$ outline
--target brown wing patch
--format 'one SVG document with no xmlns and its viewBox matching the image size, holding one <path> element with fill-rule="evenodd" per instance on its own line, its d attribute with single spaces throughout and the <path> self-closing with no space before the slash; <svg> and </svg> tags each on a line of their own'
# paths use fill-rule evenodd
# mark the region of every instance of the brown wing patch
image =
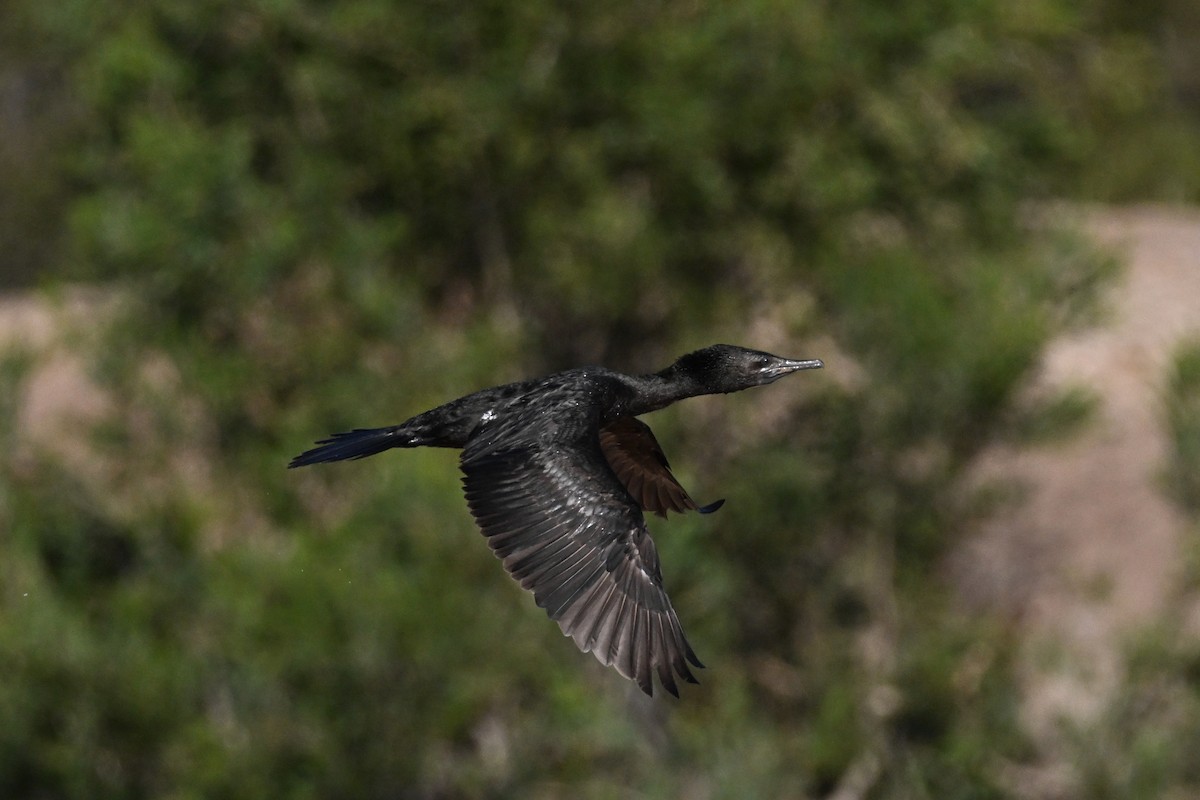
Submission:
<svg viewBox="0 0 1200 800">
<path fill-rule="evenodd" d="M 665 517 L 668 511 L 680 513 L 690 510 L 700 510 L 703 514 L 716 510 L 724 501 L 700 508 L 671 473 L 667 459 L 650 428 L 635 417 L 621 417 L 602 429 L 599 435 L 601 448 L 608 462 L 622 484 L 643 510 Z"/>
</svg>

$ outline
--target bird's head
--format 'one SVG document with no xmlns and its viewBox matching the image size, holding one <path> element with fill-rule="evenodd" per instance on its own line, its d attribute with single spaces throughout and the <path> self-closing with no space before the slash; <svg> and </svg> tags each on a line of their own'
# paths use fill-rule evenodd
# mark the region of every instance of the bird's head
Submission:
<svg viewBox="0 0 1200 800">
<path fill-rule="evenodd" d="M 702 388 L 705 393 L 728 393 L 771 383 L 784 376 L 800 370 L 822 368 L 823 362 L 817 359 L 795 360 L 780 357 L 761 351 L 723 344 L 718 344 L 684 355 L 676 361 L 671 370 Z"/>
</svg>

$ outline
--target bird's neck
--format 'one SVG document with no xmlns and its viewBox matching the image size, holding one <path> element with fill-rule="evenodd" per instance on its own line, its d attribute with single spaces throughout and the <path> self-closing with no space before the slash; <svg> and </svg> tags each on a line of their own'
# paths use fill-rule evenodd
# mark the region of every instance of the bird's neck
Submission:
<svg viewBox="0 0 1200 800">
<path fill-rule="evenodd" d="M 680 400 L 708 392 L 690 376 L 673 366 L 656 373 L 628 377 L 629 384 L 635 391 L 627 413 L 633 415 L 648 413 L 665 407 Z"/>
</svg>

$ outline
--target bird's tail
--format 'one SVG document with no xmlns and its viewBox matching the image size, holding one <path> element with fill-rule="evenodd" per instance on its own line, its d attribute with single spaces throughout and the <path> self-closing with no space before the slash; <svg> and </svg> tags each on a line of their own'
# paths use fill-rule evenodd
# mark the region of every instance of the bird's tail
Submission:
<svg viewBox="0 0 1200 800">
<path fill-rule="evenodd" d="M 408 430 L 406 425 L 369 429 L 358 429 L 334 434 L 329 438 L 317 442 L 318 446 L 304 452 L 292 459 L 288 466 L 294 468 L 317 463 L 364 458 L 395 447 L 412 447 L 424 444 L 420 437 Z"/>
</svg>

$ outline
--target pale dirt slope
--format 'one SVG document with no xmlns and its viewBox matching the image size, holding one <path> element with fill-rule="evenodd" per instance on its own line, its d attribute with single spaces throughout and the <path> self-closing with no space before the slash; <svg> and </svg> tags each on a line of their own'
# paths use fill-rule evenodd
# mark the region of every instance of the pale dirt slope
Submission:
<svg viewBox="0 0 1200 800">
<path fill-rule="evenodd" d="M 1026 489 L 1021 501 L 997 515 L 955 560 L 964 594 L 1018 614 L 1028 634 L 1025 717 L 1032 734 L 1053 751 L 1063 718 L 1084 722 L 1097 712 L 1122 678 L 1118 649 L 1124 635 L 1160 614 L 1179 575 L 1181 543 L 1187 524 L 1160 491 L 1159 477 L 1168 445 L 1161 419 L 1162 388 L 1175 346 L 1184 338 L 1200 336 L 1200 211 L 1162 207 L 1094 210 L 1083 215 L 1084 230 L 1125 257 L 1123 275 L 1109 290 L 1107 320 L 1100 326 L 1067 336 L 1050 345 L 1038 380 L 1042 387 L 1087 386 L 1100 398 L 1096 417 L 1080 436 L 1064 444 L 991 451 L 980 464 L 982 475 L 1019 481 Z"/>
</svg>

